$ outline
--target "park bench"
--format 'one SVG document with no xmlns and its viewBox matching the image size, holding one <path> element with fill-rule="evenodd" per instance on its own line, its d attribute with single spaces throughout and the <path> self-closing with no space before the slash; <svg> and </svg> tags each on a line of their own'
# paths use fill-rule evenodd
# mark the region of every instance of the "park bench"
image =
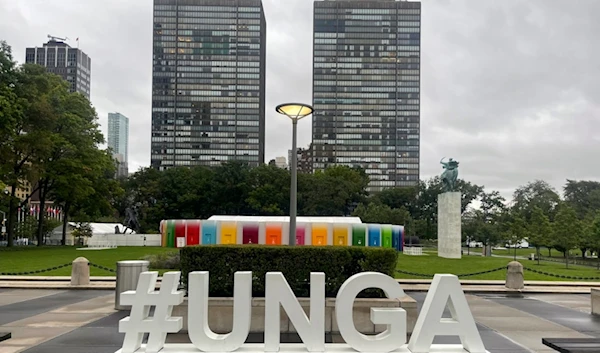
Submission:
<svg viewBox="0 0 600 353">
<path fill-rule="evenodd" d="M 564 353 L 583 353 L 600 352 L 600 338 L 543 338 L 542 341 L 543 344 L 559 352 Z"/>
<path fill-rule="evenodd" d="M 0 332 L 0 342 L 7 340 L 11 338 L 11 333 L 8 333 Z"/>
</svg>

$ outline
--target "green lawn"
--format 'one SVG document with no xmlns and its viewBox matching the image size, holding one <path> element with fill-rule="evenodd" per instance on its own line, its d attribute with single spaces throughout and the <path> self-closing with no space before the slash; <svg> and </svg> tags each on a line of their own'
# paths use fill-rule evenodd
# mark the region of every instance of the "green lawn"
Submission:
<svg viewBox="0 0 600 353">
<path fill-rule="evenodd" d="M 115 269 L 117 261 L 142 259 L 145 255 L 177 251 L 173 249 L 157 247 L 120 247 L 115 249 L 101 250 L 77 250 L 73 247 L 55 247 L 41 248 L 29 247 L 0 250 L 0 272 L 25 272 L 45 269 L 69 263 L 79 256 L 85 257 L 92 263 L 113 269 Z M 450 273 L 458 275 L 494 269 L 500 267 L 505 267 L 512 259 L 492 257 L 466 256 L 459 260 L 439 258 L 432 248 L 425 256 L 410 256 L 399 254 L 398 269 L 421 274 Z M 587 267 L 571 266 L 567 270 L 563 264 L 546 262 L 539 265 L 534 261 L 519 260 L 525 266 L 536 270 L 554 274 L 581 277 L 600 277 L 600 271 Z M 505 269 L 495 272 L 469 277 L 461 277 L 465 279 L 476 279 L 499 280 L 505 279 Z M 525 280 L 543 280 L 554 281 L 571 279 L 553 277 L 535 273 L 525 270 Z M 54 276 L 69 276 L 71 271 L 70 267 L 63 268 L 33 275 Z M 115 273 L 91 267 L 91 276 L 111 276 Z M 396 278 L 426 278 L 397 273 Z"/>
<path fill-rule="evenodd" d="M 400 254 L 398 261 L 397 269 L 410 272 L 422 274 L 449 273 L 458 275 L 490 270 L 500 267 L 506 266 L 511 260 L 506 258 L 471 256 L 465 256 L 461 259 L 447 259 L 438 257 L 436 253 L 429 253 L 425 256 L 411 256 Z M 539 271 L 545 272 L 558 275 L 580 277 L 600 277 L 600 271 L 589 267 L 583 267 L 571 265 L 566 269 L 564 264 L 543 262 L 538 266 L 536 261 L 524 260 L 517 260 L 527 267 Z M 573 279 L 559 278 L 535 273 L 525 270 L 524 276 L 526 280 L 567 281 L 576 281 Z M 473 276 L 465 277 L 460 277 L 464 279 L 504 280 L 506 273 L 505 269 L 495 272 Z M 426 278 L 397 273 L 396 278 L 418 278 L 422 279 Z"/>
<path fill-rule="evenodd" d="M 92 263 L 103 266 L 108 268 L 115 269 L 117 261 L 126 260 L 137 260 L 141 259 L 146 255 L 170 251 L 175 249 L 156 247 L 119 247 L 115 249 L 97 250 L 78 250 L 74 247 L 45 247 L 41 248 L 31 247 L 24 248 L 18 247 L 10 250 L 6 249 L 0 251 L 0 272 L 6 272 L 10 273 L 19 272 L 25 272 L 45 269 L 70 263 L 78 257 L 85 257 Z M 68 276 L 71 272 L 71 267 L 65 267 L 63 268 L 33 275 L 50 276 Z M 110 276 L 115 273 L 93 267 L 90 267 L 92 276 Z"/>
</svg>

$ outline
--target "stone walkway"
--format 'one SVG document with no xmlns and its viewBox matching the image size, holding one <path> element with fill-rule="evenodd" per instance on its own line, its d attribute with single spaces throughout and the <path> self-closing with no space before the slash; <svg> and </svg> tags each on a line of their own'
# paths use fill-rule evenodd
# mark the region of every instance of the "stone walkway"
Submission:
<svg viewBox="0 0 600 353">
<path fill-rule="evenodd" d="M 118 322 L 129 313 L 114 311 L 114 292 L 99 290 L 50 290 L 0 289 L 0 332 L 11 332 L 13 337 L 0 343 L 0 353 L 55 353 L 113 353 L 121 347 L 123 336 L 117 332 Z M 493 353 L 554 352 L 541 344 L 542 338 L 559 337 L 600 337 L 600 318 L 590 315 L 590 297 L 586 294 L 534 294 L 521 298 L 511 298 L 501 295 L 481 293 L 467 295 L 468 301 L 487 349 Z M 189 342 L 187 335 L 179 334 L 168 336 L 168 342 Z M 454 337 L 437 337 L 435 343 L 459 343 L 458 339 Z M 420 308 L 426 294 L 421 292 L 408 292 L 417 301 Z M 249 341 L 261 342 L 261 335 L 250 335 Z M 326 342 L 337 342 L 340 338 L 328 336 Z M 298 337 L 283 337 L 288 342 L 297 341 Z"/>
</svg>

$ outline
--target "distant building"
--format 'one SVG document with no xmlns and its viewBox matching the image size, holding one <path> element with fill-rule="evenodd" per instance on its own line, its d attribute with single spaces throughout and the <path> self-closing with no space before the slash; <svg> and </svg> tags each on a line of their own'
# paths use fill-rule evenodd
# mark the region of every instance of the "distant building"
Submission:
<svg viewBox="0 0 600 353">
<path fill-rule="evenodd" d="M 377 192 L 386 188 L 418 185 L 419 180 L 420 138 L 420 101 L 421 1 L 368 0 L 314 1 L 313 74 L 313 104 L 315 111 L 312 121 L 313 167 L 317 171 L 335 165 L 364 168 L 370 179 L 368 191 Z"/>
<path fill-rule="evenodd" d="M 312 173 L 313 169 L 312 168 L 312 144 L 307 148 L 297 148 L 297 169 L 299 173 Z M 288 158 L 291 165 L 292 155 L 292 150 L 288 150 Z"/>
<path fill-rule="evenodd" d="M 80 92 L 89 99 L 91 86 L 91 58 L 80 49 L 71 47 L 60 38 L 51 37 L 51 40 L 39 47 L 26 48 L 26 55 L 25 62 L 40 65 L 46 67 L 47 71 L 58 75 L 62 77 L 70 83 L 70 92 Z"/>
<path fill-rule="evenodd" d="M 21 187 L 16 188 L 15 196 L 21 201 L 23 201 L 30 197 L 31 192 L 32 190 L 32 186 L 30 182 L 25 180 L 21 180 Z M 7 185 L 4 190 L 10 194 L 11 192 L 12 194 L 12 187 Z"/>
<path fill-rule="evenodd" d="M 129 118 L 119 113 L 108 113 L 108 147 L 112 149 L 113 155 L 117 161 L 118 164 L 117 177 L 128 177 L 128 147 L 129 125 Z"/>
<path fill-rule="evenodd" d="M 280 157 L 276 157 L 275 160 L 275 164 L 278 168 L 287 169 L 288 165 L 286 159 L 287 158 L 282 156 Z"/>
<path fill-rule="evenodd" d="M 151 167 L 161 170 L 176 166 L 208 165 L 212 166 L 235 160 L 245 162 L 254 167 L 264 163 L 265 144 L 266 21 L 261 0 L 154 0 L 153 33 L 153 53 Z"/>
</svg>

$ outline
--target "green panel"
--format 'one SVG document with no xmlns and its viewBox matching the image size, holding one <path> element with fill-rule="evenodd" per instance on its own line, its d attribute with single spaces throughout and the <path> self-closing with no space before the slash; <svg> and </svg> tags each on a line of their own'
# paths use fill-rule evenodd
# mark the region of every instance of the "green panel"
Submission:
<svg viewBox="0 0 600 353">
<path fill-rule="evenodd" d="M 167 223 L 167 247 L 171 248 L 175 248 L 175 221 L 173 220 L 168 220 Z"/>
<path fill-rule="evenodd" d="M 352 245 L 355 246 L 365 246 L 366 238 L 366 228 L 364 227 L 354 227 L 353 225 L 352 232 Z"/>
<path fill-rule="evenodd" d="M 382 228 L 381 232 L 382 238 L 382 247 L 387 248 L 391 248 L 392 246 L 392 227 L 386 226 Z"/>
</svg>

